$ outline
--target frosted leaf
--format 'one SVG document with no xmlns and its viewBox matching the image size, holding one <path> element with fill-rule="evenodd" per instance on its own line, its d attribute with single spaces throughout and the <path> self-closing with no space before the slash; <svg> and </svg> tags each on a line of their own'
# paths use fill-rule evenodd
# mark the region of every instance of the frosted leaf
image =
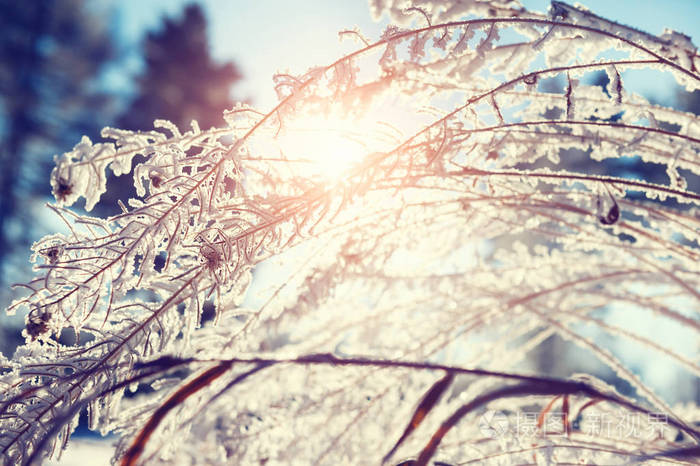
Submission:
<svg viewBox="0 0 700 466">
<path fill-rule="evenodd" d="M 622 103 L 623 90 L 623 86 L 622 81 L 620 75 L 618 71 L 614 66 L 606 67 L 606 71 L 608 78 L 609 82 L 608 87 L 608 92 L 612 99 L 618 104 Z"/>
<path fill-rule="evenodd" d="M 158 144 L 163 142 L 167 139 L 163 134 L 155 131 L 145 132 L 137 132 L 107 127 L 101 131 L 101 136 L 106 139 L 112 139 L 117 149 L 117 152 L 111 161 L 109 166 L 114 174 L 119 176 L 130 172 L 133 158 L 137 155 L 141 155 L 145 156 L 150 155 Z"/>
<path fill-rule="evenodd" d="M 230 128 L 237 128 L 240 126 L 246 126 L 252 117 L 260 114 L 254 108 L 244 103 L 236 103 L 232 109 L 223 111 L 223 117 L 225 121 Z"/>
<path fill-rule="evenodd" d="M 500 36 L 498 32 L 498 27 L 494 22 L 486 31 L 486 36 L 482 40 L 477 46 L 476 50 L 479 55 L 483 56 L 486 52 L 494 47 L 494 43 L 500 39 Z"/>
<path fill-rule="evenodd" d="M 577 79 L 573 79 L 569 76 L 567 76 L 568 80 L 568 83 L 565 95 L 566 99 L 566 120 L 576 120 L 575 112 L 576 114 L 576 100 L 574 94 L 579 82 Z"/>
<path fill-rule="evenodd" d="M 51 179 L 52 192 L 59 205 L 71 205 L 80 197 L 84 197 L 86 201 L 86 210 L 90 211 L 99 200 L 100 195 L 106 190 L 106 180 L 105 169 L 116 151 L 112 144 L 93 144 L 85 135 L 72 151 L 55 158 L 56 166 L 52 172 Z"/>
<path fill-rule="evenodd" d="M 453 52 L 458 54 L 462 52 L 468 48 L 469 41 L 474 35 L 474 30 L 468 24 L 459 34 L 459 38 L 452 50 Z"/>
<path fill-rule="evenodd" d="M 690 36 L 679 32 L 667 29 L 664 29 L 664 31 L 660 37 L 661 40 L 666 42 L 668 48 L 661 50 L 668 51 L 671 59 L 676 62 L 682 67 L 693 71 L 697 71 L 696 65 L 697 55 L 697 46 L 694 45 Z M 670 55 L 672 53 L 676 53 L 674 55 Z"/>
<path fill-rule="evenodd" d="M 412 41 L 409 46 L 410 59 L 413 61 L 418 61 L 425 56 L 425 49 L 427 42 L 430 37 L 429 34 L 425 34 L 421 35 L 416 35 Z"/>
<path fill-rule="evenodd" d="M 199 135 L 201 132 L 199 125 L 199 124 L 196 120 L 192 120 L 190 124 L 191 126 L 193 135 Z"/>
<path fill-rule="evenodd" d="M 393 25 L 388 25 L 382 34 L 381 39 L 382 40 L 386 41 L 386 47 L 379 62 L 383 67 L 387 67 L 393 64 L 397 59 L 397 54 L 396 50 L 397 44 L 397 40 L 393 38 L 401 33 L 401 29 Z"/>
<path fill-rule="evenodd" d="M 156 119 L 153 124 L 155 128 L 161 128 L 166 129 L 171 132 L 173 137 L 178 138 L 182 136 L 180 131 L 177 126 L 168 120 L 160 119 Z"/>
</svg>

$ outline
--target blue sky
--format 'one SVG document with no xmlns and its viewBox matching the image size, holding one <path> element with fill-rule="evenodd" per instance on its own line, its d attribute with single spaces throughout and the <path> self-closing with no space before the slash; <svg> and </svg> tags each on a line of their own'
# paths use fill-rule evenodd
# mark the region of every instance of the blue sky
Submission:
<svg viewBox="0 0 700 466">
<path fill-rule="evenodd" d="M 303 0 L 299 1 L 279 0 L 200 0 L 208 17 L 210 43 L 214 57 L 220 60 L 232 60 L 238 64 L 245 77 L 235 90 L 237 97 L 252 99 L 254 104 L 267 108 L 275 101 L 271 77 L 276 71 L 288 69 L 293 72 L 304 72 L 310 67 L 329 63 L 356 45 L 351 43 L 339 44 L 337 31 L 357 26 L 367 37 L 377 38 L 384 26 L 372 21 L 367 2 L 362 0 Z M 700 0 L 582 0 L 581 3 L 599 15 L 658 35 L 667 27 L 697 37 L 700 20 Z M 158 27 L 164 14 L 171 16 L 178 15 L 190 0 L 112 0 L 99 5 L 111 7 L 121 40 L 135 49 L 144 32 Z M 549 0 L 520 0 L 528 9 L 545 11 L 550 4 Z M 132 62 L 130 68 L 133 73 L 138 67 L 138 62 Z"/>
</svg>

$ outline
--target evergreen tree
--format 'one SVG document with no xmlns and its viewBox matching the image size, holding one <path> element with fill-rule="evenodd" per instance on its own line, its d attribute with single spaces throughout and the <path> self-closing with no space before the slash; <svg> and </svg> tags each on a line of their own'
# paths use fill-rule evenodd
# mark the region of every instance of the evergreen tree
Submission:
<svg viewBox="0 0 700 466">
<path fill-rule="evenodd" d="M 236 66 L 231 63 L 219 64 L 214 61 L 209 52 L 206 30 L 206 20 L 200 5 L 193 4 L 186 7 L 180 19 L 166 19 L 161 30 L 148 33 L 144 43 L 145 70 L 138 80 L 138 95 L 119 121 L 119 127 L 134 130 L 149 130 L 153 128 L 153 121 L 158 118 L 167 119 L 182 128 L 189 127 L 191 120 L 196 119 L 202 128 L 222 125 L 221 112 L 232 105 L 231 86 L 242 77 Z"/>
</svg>

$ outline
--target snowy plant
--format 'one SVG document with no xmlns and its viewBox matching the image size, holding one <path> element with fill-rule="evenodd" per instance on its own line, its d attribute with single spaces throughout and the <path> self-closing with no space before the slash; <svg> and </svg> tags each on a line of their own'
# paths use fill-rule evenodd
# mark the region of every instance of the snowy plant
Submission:
<svg viewBox="0 0 700 466">
<path fill-rule="evenodd" d="M 341 31 L 341 39 L 356 41 L 357 51 L 302 75 L 279 73 L 274 80 L 280 103 L 266 113 L 242 104 L 225 113 L 222 127 L 201 130 L 195 122 L 187 130 L 159 120 L 151 133 L 105 128 L 101 144 L 85 139 L 57 159 L 51 179 L 55 203 L 48 207 L 66 224 L 66 232 L 45 237 L 33 246 L 34 278 L 8 312 L 26 312 L 25 343 L 0 371 L 0 450 L 4 464 L 32 464 L 63 450 L 82 412 L 87 412 L 89 428 L 118 438 L 114 460 L 123 464 L 628 464 L 640 461 L 694 463 L 700 458 L 700 409 L 691 395 L 680 403 L 654 387 L 612 347 L 618 339 L 653 353 L 650 364 L 672 366 L 679 385 L 698 386 L 700 326 L 700 122 L 694 115 L 651 104 L 624 85 L 629 70 L 663 71 L 688 91 L 700 89 L 700 56 L 689 37 L 671 30 L 658 37 L 604 19 L 581 7 L 553 1 L 548 14 L 532 13 L 509 0 L 372 0 L 373 15 L 388 13 L 393 22 L 375 42 L 355 30 Z M 593 357 L 608 367 L 607 377 L 583 372 L 560 377 L 532 367 L 532 355 L 555 334 L 567 342 L 567 358 Z M 122 213 L 106 220 L 80 214 L 68 208 L 82 198 L 88 211 L 99 201 L 109 172 L 132 177 L 139 197 L 121 203 Z M 652 317 L 677 333 L 640 334 L 631 323 Z M 610 168 L 635 160 L 655 179 L 632 178 Z M 607 86 L 588 84 L 594 71 L 607 73 Z"/>
</svg>

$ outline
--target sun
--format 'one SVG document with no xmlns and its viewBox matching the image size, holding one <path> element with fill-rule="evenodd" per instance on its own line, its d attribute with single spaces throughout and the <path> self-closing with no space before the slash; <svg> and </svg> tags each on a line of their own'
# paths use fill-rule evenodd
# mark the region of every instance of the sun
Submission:
<svg viewBox="0 0 700 466">
<path fill-rule="evenodd" d="M 411 135 L 425 127 L 428 115 L 410 110 L 414 102 L 406 102 L 393 95 L 383 98 L 377 98 L 360 108 L 343 102 L 333 102 L 329 105 L 319 106 L 298 106 L 291 112 L 284 114 L 274 137 L 276 150 L 293 168 L 294 175 L 332 183 L 344 179 L 345 175 L 350 175 L 370 157 L 380 154 L 388 154 L 394 151 Z"/>
<path fill-rule="evenodd" d="M 377 141 L 374 128 L 367 121 L 350 119 L 342 116 L 325 114 L 326 115 L 309 115 L 287 122 L 278 135 L 277 140 L 280 152 L 287 158 L 299 163 L 306 176 L 320 176 L 329 180 L 336 180 L 341 177 L 364 159 L 366 155 L 377 150 Z"/>
</svg>

